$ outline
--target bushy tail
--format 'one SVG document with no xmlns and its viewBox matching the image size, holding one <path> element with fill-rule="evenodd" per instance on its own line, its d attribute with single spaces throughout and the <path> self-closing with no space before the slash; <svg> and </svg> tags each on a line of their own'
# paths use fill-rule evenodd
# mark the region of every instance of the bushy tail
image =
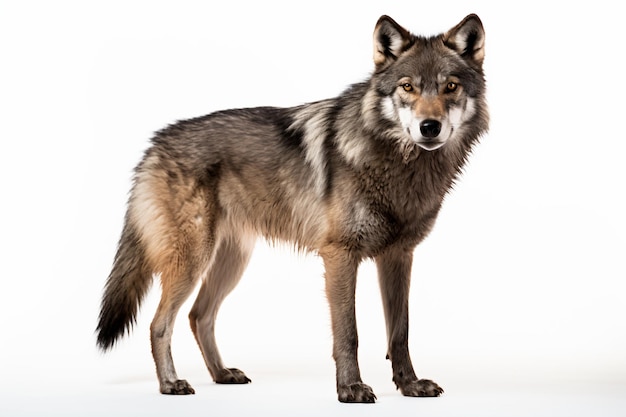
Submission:
<svg viewBox="0 0 626 417">
<path fill-rule="evenodd" d="M 144 297 L 152 282 L 152 273 L 146 266 L 144 251 L 138 234 L 127 217 L 119 243 L 112 270 L 105 285 L 97 329 L 97 344 L 104 351 L 113 347 L 117 340 L 130 330 L 135 323 L 138 309 Z"/>
</svg>

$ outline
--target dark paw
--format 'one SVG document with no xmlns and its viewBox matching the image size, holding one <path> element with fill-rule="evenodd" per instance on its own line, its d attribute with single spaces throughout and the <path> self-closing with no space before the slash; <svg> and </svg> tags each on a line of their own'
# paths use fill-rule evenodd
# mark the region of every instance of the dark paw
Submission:
<svg viewBox="0 0 626 417">
<path fill-rule="evenodd" d="M 162 394 L 175 395 L 184 395 L 195 394 L 195 390 L 191 386 L 186 380 L 178 380 L 174 381 L 168 381 L 164 383 L 160 386 L 160 391 Z"/>
<path fill-rule="evenodd" d="M 352 385 L 342 386 L 338 386 L 338 401 L 346 403 L 374 403 L 377 398 L 373 392 L 372 388 L 365 384 L 361 383 L 351 384 Z"/>
<path fill-rule="evenodd" d="M 233 368 L 223 369 L 219 371 L 218 375 L 216 375 L 215 382 L 219 384 L 246 384 L 252 382 L 241 370 Z"/>
<path fill-rule="evenodd" d="M 437 397 L 441 395 L 444 391 L 439 385 L 434 382 L 430 380 L 424 379 L 419 380 L 411 381 L 398 386 L 398 388 L 404 396 L 419 397 Z"/>
</svg>

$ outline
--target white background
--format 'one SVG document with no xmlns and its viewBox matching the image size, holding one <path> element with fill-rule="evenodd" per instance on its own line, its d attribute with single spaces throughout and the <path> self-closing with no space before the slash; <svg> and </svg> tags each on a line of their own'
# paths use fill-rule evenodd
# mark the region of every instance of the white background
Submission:
<svg viewBox="0 0 626 417">
<path fill-rule="evenodd" d="M 451 1 L 307 2 L 145 2 L 0 1 L 0 235 L 2 270 L 0 293 L 0 415 L 305 415 L 340 414 L 389 415 L 400 412 L 439 416 L 571 415 L 626 416 L 626 233 L 625 170 L 623 21 L 616 2 L 455 2 Z M 248 386 L 216 386 L 206 370 L 185 319 L 190 305 L 183 307 L 175 330 L 173 349 L 178 372 L 195 386 L 196 396 L 180 398 L 159 396 L 149 345 L 148 329 L 160 293 L 154 284 L 132 335 L 105 356 L 96 350 L 94 333 L 102 288 L 110 267 L 121 228 L 132 171 L 153 132 L 175 121 L 226 108 L 265 105 L 289 106 L 337 95 L 349 84 L 366 78 L 371 70 L 371 32 L 380 14 L 389 14 L 414 33 L 433 34 L 447 30 L 472 11 L 480 14 L 486 30 L 486 69 L 492 124 L 454 190 L 448 197 L 432 235 L 416 250 L 411 302 L 411 351 L 418 375 L 437 380 L 447 392 L 440 399 L 408 399 L 395 392 L 385 354 L 385 331 L 373 264 L 365 263 L 360 271 L 357 304 L 362 375 L 379 396 L 377 406 L 346 406 L 336 402 L 329 322 L 319 258 L 260 243 L 242 283 L 225 302 L 218 321 L 218 339 L 226 364 L 244 369 L 254 382 Z"/>
</svg>

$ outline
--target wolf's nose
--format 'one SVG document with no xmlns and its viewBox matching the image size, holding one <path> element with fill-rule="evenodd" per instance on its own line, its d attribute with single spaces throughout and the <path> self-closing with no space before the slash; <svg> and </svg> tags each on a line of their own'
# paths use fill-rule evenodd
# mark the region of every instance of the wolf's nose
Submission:
<svg viewBox="0 0 626 417">
<path fill-rule="evenodd" d="M 422 135 L 427 138 L 434 138 L 438 136 L 441 131 L 441 123 L 436 120 L 428 119 L 421 122 L 420 126 L 420 130 Z"/>
</svg>

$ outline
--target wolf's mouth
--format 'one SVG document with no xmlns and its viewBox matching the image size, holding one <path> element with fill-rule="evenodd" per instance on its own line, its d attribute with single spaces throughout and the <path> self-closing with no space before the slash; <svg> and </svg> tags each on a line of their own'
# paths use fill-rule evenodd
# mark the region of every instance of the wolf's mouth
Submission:
<svg viewBox="0 0 626 417">
<path fill-rule="evenodd" d="M 421 148 L 428 151 L 432 151 L 437 149 L 444 145 L 446 141 L 434 140 L 430 140 L 426 141 L 418 141 L 416 144 Z"/>
</svg>

